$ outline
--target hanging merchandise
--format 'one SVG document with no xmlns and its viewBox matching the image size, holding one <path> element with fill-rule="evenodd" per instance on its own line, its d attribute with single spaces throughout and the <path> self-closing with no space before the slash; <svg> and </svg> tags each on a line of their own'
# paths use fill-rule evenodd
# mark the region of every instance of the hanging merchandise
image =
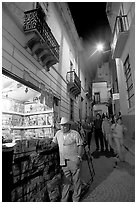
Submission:
<svg viewBox="0 0 137 204">
<path fill-rule="evenodd" d="M 39 87 L 40 92 L 37 91 L 10 78 L 3 75 L 2 78 L 2 179 L 2 183 L 3 195 L 6 195 L 3 201 L 18 202 L 33 202 L 35 197 L 37 201 L 48 201 L 45 197 L 45 189 L 47 189 L 47 185 L 52 183 L 54 187 L 58 186 L 58 188 L 54 188 L 54 197 L 59 195 L 60 183 L 61 175 L 59 163 L 59 153 L 57 144 L 51 142 L 56 130 L 54 123 L 54 115 L 53 98 L 51 93 L 44 91 L 45 87 Z M 26 78 L 30 77 L 26 72 Z M 56 186 L 53 184 L 56 182 Z M 8 185 L 11 188 L 7 188 Z"/>
<path fill-rule="evenodd" d="M 50 94 L 46 91 L 44 91 L 44 95 L 45 101 L 44 100 L 46 106 L 47 104 L 48 106 L 48 94 Z"/>
<path fill-rule="evenodd" d="M 51 93 L 49 93 L 48 100 L 48 105 L 51 109 L 53 106 L 53 94 Z"/>
<path fill-rule="evenodd" d="M 45 102 L 44 100 L 45 104 L 46 105 L 51 108 L 53 107 L 53 94 L 47 91 L 42 91 L 42 95 L 43 93 L 42 98 L 43 100 L 43 96 L 44 94 Z"/>
<path fill-rule="evenodd" d="M 52 138 L 54 135 L 54 124 L 53 101 L 53 95 L 50 93 L 46 91 L 41 91 L 41 93 L 30 88 L 10 78 L 3 75 L 2 80 L 3 84 L 2 95 L 2 133 L 3 141 L 11 141 L 12 137 L 10 136 L 13 135 L 15 140 L 20 139 L 18 140 L 33 138 L 43 138 L 47 137 Z M 28 76 L 27 74 L 26 77 Z"/>
<path fill-rule="evenodd" d="M 44 91 L 41 91 L 40 99 L 40 103 L 43 104 L 44 104 Z"/>
</svg>

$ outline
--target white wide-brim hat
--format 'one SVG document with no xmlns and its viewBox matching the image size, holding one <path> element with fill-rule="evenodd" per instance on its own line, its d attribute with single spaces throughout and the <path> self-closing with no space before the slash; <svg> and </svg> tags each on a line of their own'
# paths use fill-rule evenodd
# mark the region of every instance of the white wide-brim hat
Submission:
<svg viewBox="0 0 137 204">
<path fill-rule="evenodd" d="M 61 120 L 60 125 L 69 124 L 70 124 L 70 122 L 68 118 L 64 117 L 62 117 Z"/>
</svg>

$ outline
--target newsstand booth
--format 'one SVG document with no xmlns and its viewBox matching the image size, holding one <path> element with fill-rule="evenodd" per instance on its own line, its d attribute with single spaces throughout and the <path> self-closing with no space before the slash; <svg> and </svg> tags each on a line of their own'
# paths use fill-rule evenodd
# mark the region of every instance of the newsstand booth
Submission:
<svg viewBox="0 0 137 204">
<path fill-rule="evenodd" d="M 26 72 L 24 72 L 24 79 L 18 78 L 10 73 L 4 72 L 3 69 L 2 80 L 2 201 L 13 201 L 11 202 L 22 201 L 58 201 L 60 194 L 60 181 L 61 175 L 59 161 L 58 147 L 53 143 L 51 141 L 57 129 L 56 124 L 59 118 L 59 101 L 51 92 L 46 90 L 43 84 L 39 84 L 39 87 L 34 84 L 30 75 Z"/>
</svg>

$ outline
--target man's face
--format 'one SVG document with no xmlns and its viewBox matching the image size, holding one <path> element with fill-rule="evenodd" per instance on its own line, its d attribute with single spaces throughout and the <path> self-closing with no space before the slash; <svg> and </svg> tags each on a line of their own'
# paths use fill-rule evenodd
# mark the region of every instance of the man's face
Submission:
<svg viewBox="0 0 137 204">
<path fill-rule="evenodd" d="M 70 124 L 63 124 L 62 126 L 61 124 L 61 129 L 63 132 L 64 133 L 68 132 L 70 129 Z"/>
<path fill-rule="evenodd" d="M 121 119 L 119 118 L 117 121 L 117 122 L 120 126 L 122 123 Z"/>
</svg>

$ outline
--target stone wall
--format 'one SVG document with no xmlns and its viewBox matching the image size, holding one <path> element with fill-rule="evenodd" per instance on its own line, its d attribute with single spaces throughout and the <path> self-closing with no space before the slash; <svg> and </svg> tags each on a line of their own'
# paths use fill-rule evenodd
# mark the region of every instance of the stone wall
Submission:
<svg viewBox="0 0 137 204">
<path fill-rule="evenodd" d="M 58 146 L 51 142 L 49 138 L 45 139 L 40 139 L 20 140 L 16 141 L 17 143 L 14 148 L 14 151 L 11 151 L 12 156 L 13 160 L 11 162 L 6 160 L 8 159 L 7 152 L 3 151 L 3 190 L 3 195 L 7 193 L 7 185 L 9 186 L 8 192 L 10 190 L 10 197 L 7 201 L 18 202 L 45 202 L 43 201 L 51 202 L 55 202 L 60 200 L 61 190 L 61 170 L 59 164 L 59 157 Z M 8 172 L 7 163 L 12 166 L 8 168 L 12 170 Z M 6 186 L 4 186 L 4 182 L 5 184 Z"/>
</svg>

